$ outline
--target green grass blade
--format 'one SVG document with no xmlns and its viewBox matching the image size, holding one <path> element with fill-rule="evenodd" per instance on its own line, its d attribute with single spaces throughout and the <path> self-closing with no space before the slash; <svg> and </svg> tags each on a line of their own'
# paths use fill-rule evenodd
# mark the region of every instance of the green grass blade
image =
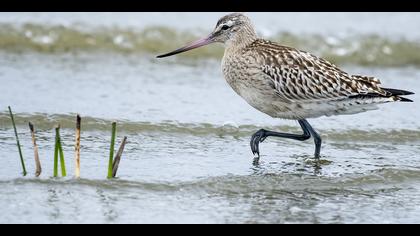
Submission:
<svg viewBox="0 0 420 236">
<path fill-rule="evenodd" d="M 20 157 L 22 167 L 23 171 L 23 176 L 26 176 L 27 174 L 26 168 L 25 165 L 21 148 L 20 142 L 19 140 L 17 131 L 13 114 L 10 106 L 8 106 L 9 111 L 10 115 L 13 125 L 16 138 L 18 149 Z"/>
<path fill-rule="evenodd" d="M 60 132 L 60 128 L 59 126 L 56 130 L 56 133 L 58 145 L 58 149 L 60 157 L 60 163 L 61 167 L 62 177 L 64 177 L 68 174 L 66 174 L 66 170 L 64 156 L 64 152 L 63 152 L 61 139 Z"/>
<path fill-rule="evenodd" d="M 116 122 L 113 122 L 112 125 L 112 132 L 111 141 L 110 152 L 108 168 L 108 173 L 107 178 L 112 178 L 113 174 L 113 159 L 115 146 L 116 128 Z"/>
<path fill-rule="evenodd" d="M 54 177 L 58 177 L 58 162 L 59 146 L 59 138 L 57 134 L 58 134 L 58 129 L 60 128 L 56 127 L 55 145 L 54 156 L 54 171 L 53 175 Z"/>
</svg>

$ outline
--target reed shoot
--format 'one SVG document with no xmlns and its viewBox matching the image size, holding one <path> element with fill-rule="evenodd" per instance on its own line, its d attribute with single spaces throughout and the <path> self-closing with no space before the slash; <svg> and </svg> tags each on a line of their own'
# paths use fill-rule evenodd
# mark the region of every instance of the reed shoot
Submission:
<svg viewBox="0 0 420 236">
<path fill-rule="evenodd" d="M 25 165 L 21 148 L 20 142 L 19 140 L 17 131 L 13 114 L 10 106 L 8 106 L 9 111 L 12 122 L 14 129 L 15 134 L 18 148 L 19 153 L 22 167 L 23 171 L 23 176 L 26 176 L 27 174 L 26 168 Z"/>
<path fill-rule="evenodd" d="M 110 153 L 108 167 L 108 173 L 107 178 L 112 178 L 113 174 L 113 160 L 115 145 L 116 127 L 116 122 L 113 122 L 112 125 L 112 131 L 111 140 Z"/>
<path fill-rule="evenodd" d="M 36 168 L 35 176 L 38 177 L 39 177 L 42 171 L 41 165 L 39 157 L 38 148 L 36 141 L 35 132 L 33 124 L 30 121 L 29 123 L 29 127 L 31 132 L 32 140 L 34 148 L 34 153 Z"/>
<path fill-rule="evenodd" d="M 120 161 L 121 157 L 125 147 L 127 139 L 127 137 L 124 137 L 119 149 L 115 157 L 113 164 L 113 178 L 117 177 L 116 176 Z"/>
<path fill-rule="evenodd" d="M 53 175 L 54 177 L 58 177 L 58 160 L 59 146 L 59 142 L 58 135 L 57 135 L 59 127 L 56 127 L 55 145 L 54 154 L 54 170 Z"/>
<path fill-rule="evenodd" d="M 57 142 L 58 146 L 58 150 L 60 157 L 60 162 L 62 177 L 65 177 L 67 175 L 66 172 L 65 162 L 64 158 L 64 154 L 61 141 L 60 132 L 60 127 L 59 125 L 56 129 Z"/>
<path fill-rule="evenodd" d="M 75 174 L 76 178 L 80 178 L 80 146 L 81 128 L 81 118 L 78 114 L 77 116 L 76 129 L 76 137 L 75 154 Z"/>
</svg>

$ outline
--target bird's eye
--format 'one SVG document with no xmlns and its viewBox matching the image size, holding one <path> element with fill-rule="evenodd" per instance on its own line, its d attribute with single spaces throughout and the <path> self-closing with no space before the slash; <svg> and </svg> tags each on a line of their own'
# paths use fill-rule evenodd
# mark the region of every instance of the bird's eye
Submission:
<svg viewBox="0 0 420 236">
<path fill-rule="evenodd" d="M 226 30 L 230 27 L 227 25 L 223 25 L 221 29 L 222 30 Z"/>
</svg>

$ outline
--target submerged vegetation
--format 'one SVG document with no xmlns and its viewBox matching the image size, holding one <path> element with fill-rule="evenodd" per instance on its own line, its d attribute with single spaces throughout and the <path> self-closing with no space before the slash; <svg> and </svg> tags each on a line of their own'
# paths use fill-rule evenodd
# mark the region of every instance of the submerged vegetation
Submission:
<svg viewBox="0 0 420 236">
<path fill-rule="evenodd" d="M 18 134 L 16 127 L 16 126 L 13 113 L 12 112 L 10 105 L 8 108 L 10 116 L 13 126 L 15 134 L 17 145 L 19 153 L 21 163 L 23 171 L 23 176 L 26 176 L 27 174 L 26 168 L 25 165 L 23 156 L 19 139 Z"/>
<path fill-rule="evenodd" d="M 29 123 L 29 127 L 31 132 L 33 147 L 34 145 L 34 156 L 36 165 L 36 169 L 35 176 L 38 177 L 39 177 L 42 171 L 41 165 L 39 157 L 38 147 L 36 141 L 35 130 L 34 126 L 30 121 Z"/>
<path fill-rule="evenodd" d="M 67 176 L 66 169 L 65 165 L 64 154 L 61 141 L 60 132 L 60 126 L 58 125 L 55 129 L 56 135 L 55 140 L 56 144 L 55 142 L 54 162 L 54 177 L 57 177 L 58 175 L 58 154 L 60 157 L 60 164 L 62 177 L 63 177 Z"/>
<path fill-rule="evenodd" d="M 81 119 L 80 115 L 77 115 L 76 120 L 76 133 L 75 137 L 76 141 L 75 148 L 75 177 L 78 178 L 80 177 L 80 146 L 81 128 Z"/>
<path fill-rule="evenodd" d="M 111 141 L 110 150 L 109 160 L 108 167 L 108 171 L 107 178 L 112 178 L 112 171 L 113 161 L 115 146 L 116 127 L 116 122 L 113 122 L 112 125 Z"/>
<path fill-rule="evenodd" d="M 114 154 L 116 134 L 116 127 L 117 123 L 113 121 L 112 126 L 112 132 L 110 152 L 107 178 L 115 178 L 119 164 L 125 145 L 126 145 L 127 137 L 124 137 L 120 147 L 114 159 Z M 67 175 L 64 156 L 63 146 L 60 134 L 60 125 L 55 126 L 55 134 L 54 155 L 53 160 L 54 162 L 53 177 L 58 177 L 58 172 L 59 158 L 60 156 L 61 177 L 66 177 Z M 80 148 L 81 126 L 81 119 L 80 115 L 77 115 L 76 120 L 76 131 L 75 138 L 76 142 L 75 147 L 75 177 L 78 178 L 80 177 Z M 35 129 L 33 123 L 29 121 L 29 127 L 33 145 L 34 151 L 36 172 L 35 170 L 35 176 L 38 177 L 41 175 L 42 170 L 41 163 L 39 157 L 38 147 L 36 141 L 35 133 Z M 9 108 L 9 113 L 15 133 L 15 135 L 19 153 L 23 171 L 23 175 L 26 176 L 27 174 L 23 156 L 19 139 L 16 127 L 14 116 L 12 112 L 10 105 Z"/>
</svg>

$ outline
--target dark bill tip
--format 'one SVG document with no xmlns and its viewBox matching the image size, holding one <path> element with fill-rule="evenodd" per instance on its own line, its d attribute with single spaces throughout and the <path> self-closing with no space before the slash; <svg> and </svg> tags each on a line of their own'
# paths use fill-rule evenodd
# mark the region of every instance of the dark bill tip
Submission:
<svg viewBox="0 0 420 236">
<path fill-rule="evenodd" d="M 162 58 L 167 57 L 184 52 L 200 47 L 207 45 L 211 43 L 212 43 L 211 36 L 204 38 L 193 42 L 181 48 L 180 48 L 168 53 L 156 56 L 158 57 L 156 58 Z"/>
<path fill-rule="evenodd" d="M 161 58 L 168 57 L 179 53 L 181 52 L 177 52 L 177 50 L 169 53 L 168 53 L 156 56 L 156 58 Z"/>
</svg>

